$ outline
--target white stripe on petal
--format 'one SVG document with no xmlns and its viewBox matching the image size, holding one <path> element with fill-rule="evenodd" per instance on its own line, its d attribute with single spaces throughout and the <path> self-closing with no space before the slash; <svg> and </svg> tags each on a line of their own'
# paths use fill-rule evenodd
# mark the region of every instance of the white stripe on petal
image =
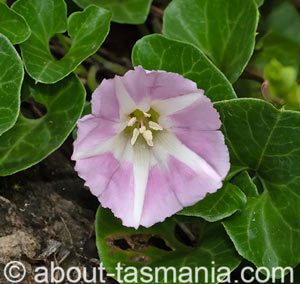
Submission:
<svg viewBox="0 0 300 284">
<path fill-rule="evenodd" d="M 154 145 L 154 150 L 155 156 L 160 156 L 162 161 L 166 162 L 168 155 L 172 155 L 176 159 L 185 164 L 196 172 L 205 172 L 209 176 L 214 179 L 218 180 L 222 180 L 222 178 L 219 174 L 209 163 L 187 147 L 174 135 L 168 132 L 163 132 L 156 136 L 156 139 Z"/>
<path fill-rule="evenodd" d="M 134 172 L 134 209 L 133 207 L 134 213 L 134 223 L 136 228 L 139 227 L 143 211 L 144 204 L 147 185 L 150 167 L 150 163 L 151 157 L 150 152 L 148 147 L 144 147 L 144 145 L 136 145 L 133 155 L 134 155 L 133 163 L 134 167 L 133 166 Z"/>
<path fill-rule="evenodd" d="M 107 140 L 96 145 L 92 148 L 84 151 L 78 152 L 74 154 L 74 159 L 78 160 L 79 159 L 84 159 L 92 157 L 103 154 L 109 152 L 113 152 L 115 155 L 117 159 L 118 153 L 117 151 L 123 151 L 123 150 L 127 143 L 128 139 L 125 139 L 124 135 L 117 135 Z"/>
<path fill-rule="evenodd" d="M 191 105 L 195 102 L 202 97 L 202 93 L 198 92 L 171 98 L 170 99 L 154 101 L 152 104 L 153 109 L 158 112 L 161 116 L 166 116 L 177 112 L 186 108 Z"/>
<path fill-rule="evenodd" d="M 137 108 L 135 103 L 130 95 L 126 89 L 120 77 L 116 75 L 115 79 L 116 95 L 119 103 L 120 111 L 120 117 L 123 118 L 124 118 L 125 114 L 127 116 Z"/>
</svg>

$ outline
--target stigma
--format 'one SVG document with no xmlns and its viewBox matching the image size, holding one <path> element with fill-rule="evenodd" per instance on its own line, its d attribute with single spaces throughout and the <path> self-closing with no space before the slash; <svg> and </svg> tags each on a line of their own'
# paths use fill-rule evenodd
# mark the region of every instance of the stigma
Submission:
<svg viewBox="0 0 300 284">
<path fill-rule="evenodd" d="M 151 120 L 151 114 L 146 112 L 140 112 L 138 111 L 136 116 L 134 112 L 130 117 L 127 123 L 127 127 L 133 128 L 132 131 L 131 141 L 130 141 L 132 146 L 134 146 L 140 135 L 144 140 L 146 142 L 148 146 L 152 147 L 154 146 L 153 139 L 153 132 L 159 131 L 163 131 L 163 127 L 157 122 Z"/>
</svg>

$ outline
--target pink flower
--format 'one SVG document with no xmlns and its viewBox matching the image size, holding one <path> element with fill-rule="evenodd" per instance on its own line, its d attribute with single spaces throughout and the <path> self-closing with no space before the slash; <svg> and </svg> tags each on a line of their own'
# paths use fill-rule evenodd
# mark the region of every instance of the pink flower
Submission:
<svg viewBox="0 0 300 284">
<path fill-rule="evenodd" d="M 148 227 L 174 214 L 183 208 L 194 204 L 205 197 L 207 193 L 213 193 L 222 186 L 222 181 L 227 174 L 230 166 L 228 150 L 224 142 L 223 134 L 218 130 L 221 125 L 218 113 L 209 99 L 203 95 L 203 91 L 198 89 L 195 83 L 177 74 L 160 71 L 147 71 L 138 66 L 135 70 L 129 71 L 122 77 L 117 76 L 113 79 L 103 81 L 93 94 L 92 99 L 92 114 L 84 117 L 78 122 L 78 137 L 74 144 L 74 153 L 72 159 L 76 160 L 76 169 L 80 177 L 84 179 L 93 194 L 97 196 L 103 207 L 109 207 L 116 216 L 122 219 L 123 225 L 137 228 L 141 225 Z"/>
</svg>

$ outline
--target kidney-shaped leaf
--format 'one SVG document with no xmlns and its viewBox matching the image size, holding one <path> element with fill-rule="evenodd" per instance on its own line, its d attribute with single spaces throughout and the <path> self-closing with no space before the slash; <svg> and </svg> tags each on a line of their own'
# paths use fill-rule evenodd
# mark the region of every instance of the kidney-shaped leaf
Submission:
<svg viewBox="0 0 300 284">
<path fill-rule="evenodd" d="M 164 22 L 163 33 L 169 37 L 187 42 L 193 44 L 203 50 L 227 77 L 232 83 L 239 77 L 250 58 L 253 52 L 255 41 L 255 35 L 258 22 L 258 8 L 253 0 L 188 0 L 173 0 L 166 10 L 164 16 Z"/>
<path fill-rule="evenodd" d="M 120 221 L 113 216 L 110 210 L 99 208 L 96 219 L 96 231 L 97 245 L 100 258 L 103 262 L 110 276 L 117 277 L 116 269 L 118 262 L 126 266 L 122 269 L 126 269 L 126 267 L 136 267 L 139 271 L 137 280 L 128 277 L 124 274 L 117 280 L 123 280 L 120 283 L 203 283 L 217 283 L 217 279 L 222 279 L 222 275 L 225 271 L 219 267 L 226 266 L 229 271 L 234 269 L 240 264 L 240 258 L 237 254 L 223 228 L 218 223 L 210 224 L 198 218 L 178 216 L 169 219 L 148 229 L 141 228 L 137 230 L 123 227 Z M 183 267 L 188 267 L 192 270 L 191 274 L 192 279 L 183 276 Z M 169 269 L 166 278 L 162 278 L 164 273 L 155 273 L 156 268 Z M 184 228 L 189 237 L 190 247 L 183 240 L 185 235 L 180 228 Z M 144 266 L 150 267 L 150 278 L 141 272 Z M 193 271 L 197 267 L 202 267 L 207 268 L 207 274 L 203 271 L 197 272 Z M 216 275 L 212 275 L 212 266 L 216 270 Z M 147 282 L 142 281 L 142 277 L 147 277 Z M 174 274 L 171 270 L 173 266 L 175 270 Z"/>
<path fill-rule="evenodd" d="M 12 44 L 17 44 L 22 42 L 26 40 L 30 35 L 30 31 L 29 27 L 23 17 L 21 16 L 11 9 L 5 4 L 0 2 L 0 33 L 4 35 L 10 40 Z"/>
<path fill-rule="evenodd" d="M 17 119 L 19 111 L 21 87 L 23 79 L 24 73 L 22 62 L 18 54 L 14 48 L 6 37 L 0 34 L 0 100 L 0 135 L 7 130 L 13 126 Z"/>
<path fill-rule="evenodd" d="M 260 182 L 264 192 L 255 198 L 255 191 L 251 190 L 253 197 L 249 197 L 246 208 L 224 222 L 226 230 L 233 241 L 238 252 L 244 257 L 257 265 L 269 268 L 281 266 L 294 266 L 300 262 L 300 203 L 300 113 L 291 111 L 280 111 L 264 101 L 252 99 L 238 99 L 214 104 L 220 112 L 223 125 L 223 132 L 230 150 L 232 164 L 236 166 L 247 167 L 252 175 Z M 238 185 L 242 187 L 242 182 Z"/>
<path fill-rule="evenodd" d="M 144 23 L 147 17 L 150 7 L 152 0 L 94 0 L 73 0 L 77 5 L 83 8 L 87 7 L 89 5 L 94 4 L 109 10 L 112 12 L 112 20 L 119 23 L 138 24 Z"/>
<path fill-rule="evenodd" d="M 95 53 L 106 37 L 108 33 L 111 15 L 109 11 L 96 6 L 91 6 L 80 12 L 73 13 L 67 21 L 66 12 L 66 3 L 62 0 L 33 0 L 29 1 L 25 0 L 20 0 L 13 5 L 13 9 L 24 16 L 32 31 L 32 33 L 28 40 L 20 45 L 24 62 L 29 75 L 37 81 L 44 83 L 54 83 L 62 79 L 74 70 L 81 62 L 94 53 Z M 55 59 L 49 50 L 49 41 L 54 35 L 65 32 L 66 28 L 72 41 L 72 44 L 66 55 L 60 60 Z"/>
<path fill-rule="evenodd" d="M 164 70 L 181 74 L 183 76 L 196 82 L 199 88 L 204 89 L 206 95 L 214 101 L 230 99 L 235 98 L 236 96 L 230 83 L 226 78 L 210 61 L 201 51 L 192 45 L 168 39 L 160 35 L 151 35 L 143 38 L 137 42 L 133 49 L 132 58 L 134 65 L 141 65 L 145 68 L 151 70 Z"/>
<path fill-rule="evenodd" d="M 190 207 L 185 208 L 178 213 L 181 215 L 200 217 L 210 222 L 215 222 L 223 219 L 230 216 L 236 212 L 244 207 L 247 201 L 246 195 L 236 186 L 230 183 L 227 183 L 220 189 L 216 192 L 208 195 L 202 200 L 196 204 Z"/>
<path fill-rule="evenodd" d="M 59 147 L 71 132 L 80 116 L 84 106 L 85 98 L 85 91 L 79 79 L 75 75 L 71 75 L 57 84 L 47 85 L 36 84 L 31 80 L 25 81 L 22 90 L 22 97 L 23 101 L 35 101 L 45 106 L 47 110 L 46 114 L 40 118 L 36 119 L 30 119 L 24 116 L 20 113 L 19 117 L 13 128 L 3 134 L 0 138 L 0 175 L 8 175 L 27 168 L 39 162 Z"/>
</svg>

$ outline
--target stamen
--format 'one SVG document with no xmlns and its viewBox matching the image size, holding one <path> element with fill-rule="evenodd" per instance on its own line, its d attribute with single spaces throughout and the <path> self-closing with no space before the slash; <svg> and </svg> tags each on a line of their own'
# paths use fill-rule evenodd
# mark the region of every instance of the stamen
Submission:
<svg viewBox="0 0 300 284">
<path fill-rule="evenodd" d="M 153 147 L 154 143 L 153 145 L 153 136 L 151 131 L 149 130 L 145 130 L 147 131 L 143 132 L 143 134 L 142 134 L 144 138 L 149 146 Z"/>
<path fill-rule="evenodd" d="M 136 142 L 137 139 L 139 135 L 140 134 L 138 129 L 136 127 L 133 131 L 133 135 L 131 139 L 131 145 L 133 146 Z"/>
<path fill-rule="evenodd" d="M 163 129 L 158 123 L 151 121 L 149 121 L 149 127 L 154 130 L 162 131 Z"/>
<path fill-rule="evenodd" d="M 127 127 L 129 127 L 128 131 L 132 131 L 132 136 L 130 141 L 132 146 L 135 145 L 140 134 L 142 135 L 147 144 L 147 145 L 152 147 L 154 146 L 153 139 L 153 133 L 155 133 L 151 131 L 162 131 L 163 127 L 158 123 L 151 120 L 149 119 L 152 115 L 152 113 L 144 112 L 137 109 L 136 111 L 131 113 L 129 116 L 127 123 Z M 151 119 L 155 120 L 154 118 Z M 151 110 L 148 111 L 151 112 Z"/>
<path fill-rule="evenodd" d="M 139 131 L 141 134 L 145 132 L 146 131 L 146 127 L 145 126 L 141 126 L 139 129 Z"/>
<path fill-rule="evenodd" d="M 132 126 L 136 123 L 137 119 L 136 117 L 133 117 L 128 121 L 127 126 L 131 127 Z"/>
</svg>

